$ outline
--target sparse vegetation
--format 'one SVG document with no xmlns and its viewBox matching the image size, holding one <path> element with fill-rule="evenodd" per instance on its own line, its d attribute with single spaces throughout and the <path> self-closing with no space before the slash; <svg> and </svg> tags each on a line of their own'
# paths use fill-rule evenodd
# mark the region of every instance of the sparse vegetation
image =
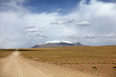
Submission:
<svg viewBox="0 0 116 77">
<path fill-rule="evenodd" d="M 18 49 L 23 57 L 33 60 L 41 62 L 46 62 L 48 63 L 57 65 L 67 67 L 72 69 L 81 71 L 82 72 L 91 72 L 92 74 L 99 73 L 97 72 L 101 73 L 105 73 L 102 71 L 109 72 L 110 72 L 110 74 L 106 74 L 110 77 L 116 76 L 116 73 L 114 72 L 116 67 L 115 64 L 116 66 L 116 46 L 92 46 L 94 47 L 88 46 L 82 46 L 78 47 L 62 47 L 46 48 L 36 48 L 22 49 Z M 1 49 L 0 52 L 0 58 L 3 58 L 9 55 L 14 51 L 16 50 L 14 49 Z"/>
<path fill-rule="evenodd" d="M 39 48 L 23 49 L 19 49 L 21 53 L 21 54 L 23 57 L 38 61 L 43 62 L 51 63 L 53 64 L 62 66 L 70 68 L 77 70 L 79 70 L 83 72 L 91 71 L 92 73 L 99 72 L 98 70 L 100 70 L 101 73 L 104 70 L 108 72 L 111 72 L 113 74 L 112 72 L 115 72 L 110 70 L 113 69 L 111 68 L 116 68 L 116 67 L 114 67 L 116 60 L 116 46 L 80 46 L 78 47 L 62 47 L 46 48 Z M 109 70 L 105 70 L 107 67 Z M 94 68 L 94 72 L 93 70 Z M 116 75 L 115 73 L 114 75 Z M 111 77 L 110 75 L 109 77 Z"/>
<path fill-rule="evenodd" d="M 116 66 L 113 66 L 113 68 L 116 68 Z"/>
<path fill-rule="evenodd" d="M 0 58 L 4 58 L 11 54 L 15 49 L 0 49 Z"/>
<path fill-rule="evenodd" d="M 116 65 L 116 63 L 111 63 L 114 64 Z"/>
<path fill-rule="evenodd" d="M 93 66 L 92 68 L 98 68 L 94 66 Z"/>
<path fill-rule="evenodd" d="M 87 60 L 104 59 L 110 58 L 112 59 L 116 58 L 116 53 L 115 46 L 112 46 L 107 48 L 107 46 L 95 47 L 84 46 L 80 47 L 62 47 L 46 48 L 40 48 L 24 49 L 20 49 L 18 50 L 23 52 L 21 52 L 22 56 L 29 58 L 37 57 L 39 59 L 49 61 L 54 59 L 56 60 L 60 60 L 60 59 L 69 62 L 67 61 L 72 60 L 76 62 L 78 59 L 82 59 L 82 61 Z M 106 64 L 105 62 L 102 64 Z M 94 64 L 93 62 L 92 64 Z"/>
<path fill-rule="evenodd" d="M 79 47 L 62 47 L 46 48 L 39 48 L 23 49 L 19 49 L 20 52 L 21 50 L 21 54 L 23 57 L 35 60 L 36 58 L 36 61 L 41 61 L 51 63 L 56 64 L 56 62 L 59 64 L 63 64 L 61 63 L 66 64 L 95 64 L 95 62 L 92 62 L 93 61 L 104 60 L 108 61 L 109 58 L 109 60 L 114 59 L 116 59 L 116 46 L 101 46 L 95 47 L 85 46 L 81 46 Z M 104 62 L 96 62 L 98 64 L 107 64 L 107 63 L 103 61 Z M 84 63 L 85 59 L 86 61 L 92 61 L 90 62 L 88 63 Z M 113 63 L 111 64 L 116 64 L 114 63 Z M 79 61 L 81 62 L 78 62 Z"/>
</svg>

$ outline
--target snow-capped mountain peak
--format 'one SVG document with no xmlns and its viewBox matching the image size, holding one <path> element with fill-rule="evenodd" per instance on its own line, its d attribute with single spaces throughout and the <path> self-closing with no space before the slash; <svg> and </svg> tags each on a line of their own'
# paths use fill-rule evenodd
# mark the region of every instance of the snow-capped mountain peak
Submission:
<svg viewBox="0 0 116 77">
<path fill-rule="evenodd" d="M 47 42 L 42 44 L 38 44 L 32 47 L 32 48 L 43 47 L 58 47 L 71 46 L 82 46 L 82 44 L 78 42 L 79 43 L 75 43 L 68 41 L 60 41 L 56 40 L 54 41 L 47 41 Z"/>
<path fill-rule="evenodd" d="M 71 43 L 69 44 L 73 43 L 69 41 L 63 41 L 55 40 L 53 41 L 48 41 L 45 43 L 43 44 L 52 43 L 60 43 L 62 42 L 67 43 Z"/>
</svg>

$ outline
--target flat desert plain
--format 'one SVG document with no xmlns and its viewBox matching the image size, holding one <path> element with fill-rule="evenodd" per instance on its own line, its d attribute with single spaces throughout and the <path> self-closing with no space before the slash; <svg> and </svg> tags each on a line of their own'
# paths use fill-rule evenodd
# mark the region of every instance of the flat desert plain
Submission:
<svg viewBox="0 0 116 77">
<path fill-rule="evenodd" d="M 10 50 L 0 50 L 0 58 L 1 56 L 0 63 L 0 77 L 116 77 L 116 46 L 80 46 L 76 47 L 63 47 L 45 48 L 33 48 Z M 5 58 L 4 56 L 5 54 Z"/>
</svg>

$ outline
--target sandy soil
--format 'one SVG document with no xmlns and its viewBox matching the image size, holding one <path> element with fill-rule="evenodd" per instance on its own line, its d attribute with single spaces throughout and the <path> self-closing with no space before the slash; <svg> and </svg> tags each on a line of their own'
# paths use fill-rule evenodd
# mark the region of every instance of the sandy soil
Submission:
<svg viewBox="0 0 116 77">
<path fill-rule="evenodd" d="M 18 51 L 14 51 L 9 57 L 2 59 L 0 59 L 0 77 L 95 77 L 89 74 L 83 73 L 79 71 L 75 71 L 64 67 L 62 67 L 55 65 L 45 63 L 33 61 L 28 59 L 26 59 L 20 56 L 20 53 Z"/>
</svg>

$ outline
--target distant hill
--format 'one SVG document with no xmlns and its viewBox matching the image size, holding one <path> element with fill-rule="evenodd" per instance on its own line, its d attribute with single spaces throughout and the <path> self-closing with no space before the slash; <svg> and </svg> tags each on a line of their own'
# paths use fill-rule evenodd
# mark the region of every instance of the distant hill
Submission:
<svg viewBox="0 0 116 77">
<path fill-rule="evenodd" d="M 43 44 L 38 44 L 32 47 L 33 48 L 46 47 L 58 47 L 71 46 L 85 46 L 78 42 L 77 43 L 73 43 L 68 41 L 49 41 Z"/>
</svg>

